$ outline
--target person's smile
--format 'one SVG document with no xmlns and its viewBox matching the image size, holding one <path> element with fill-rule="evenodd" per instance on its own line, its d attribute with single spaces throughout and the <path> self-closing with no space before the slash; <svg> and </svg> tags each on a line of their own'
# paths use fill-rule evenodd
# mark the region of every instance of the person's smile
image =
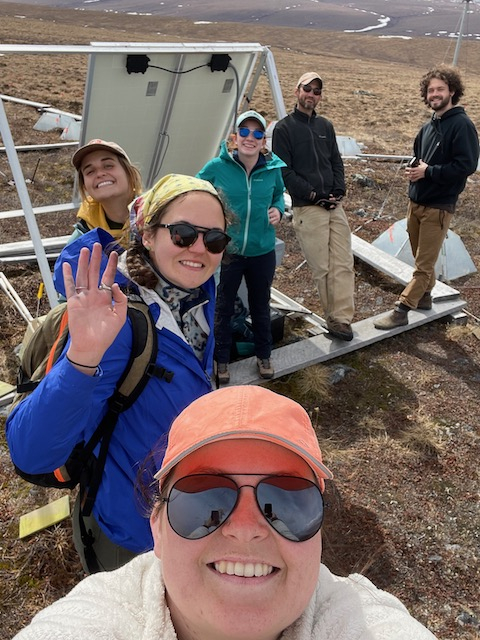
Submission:
<svg viewBox="0 0 480 640">
<path fill-rule="evenodd" d="M 115 182 L 114 180 L 110 179 L 104 179 L 98 183 L 95 187 L 96 189 L 100 189 L 100 188 L 113 185 Z"/>
<path fill-rule="evenodd" d="M 275 569 L 273 566 L 264 562 L 244 562 L 224 560 L 213 563 L 213 567 L 215 571 L 221 574 L 225 574 L 231 576 L 236 576 L 246 578 L 269 576 Z"/>
</svg>

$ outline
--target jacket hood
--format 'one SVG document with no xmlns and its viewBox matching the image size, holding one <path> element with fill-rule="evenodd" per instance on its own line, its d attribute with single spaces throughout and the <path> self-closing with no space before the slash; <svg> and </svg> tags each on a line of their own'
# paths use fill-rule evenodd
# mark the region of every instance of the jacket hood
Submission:
<svg viewBox="0 0 480 640">
<path fill-rule="evenodd" d="M 460 115 L 464 115 L 465 111 L 464 107 L 460 106 L 454 106 L 445 112 L 442 116 L 438 117 L 437 117 L 435 111 L 432 115 L 432 120 L 446 121 L 449 118 L 454 117 Z"/>
<path fill-rule="evenodd" d="M 99 242 L 102 246 L 103 250 L 100 272 L 102 274 L 107 265 L 108 257 L 112 250 L 116 250 L 120 254 L 124 252 L 124 248 L 117 243 L 113 236 L 103 229 L 99 228 L 95 228 L 69 244 L 63 249 L 54 266 L 54 282 L 55 288 L 62 296 L 66 297 L 62 268 L 63 263 L 67 262 L 71 265 L 74 278 L 75 278 L 78 264 L 78 260 L 80 251 L 83 247 L 87 247 L 91 251 L 95 242 Z M 120 286 L 124 286 L 132 282 L 117 270 L 115 280 Z"/>
<path fill-rule="evenodd" d="M 90 230 L 99 227 L 103 229 L 108 229 L 110 234 L 116 239 L 120 239 L 124 232 L 125 226 L 129 224 L 128 215 L 127 216 L 125 224 L 122 228 L 110 228 L 110 226 L 104 209 L 102 205 L 89 196 L 88 196 L 86 200 L 83 200 L 77 213 L 77 219 L 83 220 L 87 225 Z"/>
</svg>

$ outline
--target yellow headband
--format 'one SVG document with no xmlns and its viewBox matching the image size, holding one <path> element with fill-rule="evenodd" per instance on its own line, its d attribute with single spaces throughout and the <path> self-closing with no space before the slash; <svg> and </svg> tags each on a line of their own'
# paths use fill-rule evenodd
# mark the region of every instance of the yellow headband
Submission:
<svg viewBox="0 0 480 640">
<path fill-rule="evenodd" d="M 160 208 L 178 196 L 193 191 L 205 191 L 219 198 L 218 193 L 210 182 L 195 177 L 179 174 L 168 174 L 160 179 L 152 188 L 140 196 L 132 203 L 131 212 L 131 222 L 134 223 L 139 234 L 143 234 L 144 227 L 149 224 L 156 213 Z"/>
</svg>

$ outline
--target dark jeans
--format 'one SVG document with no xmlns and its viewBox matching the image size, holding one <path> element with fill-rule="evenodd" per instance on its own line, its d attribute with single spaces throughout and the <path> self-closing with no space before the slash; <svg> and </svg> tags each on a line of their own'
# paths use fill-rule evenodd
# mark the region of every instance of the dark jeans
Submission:
<svg viewBox="0 0 480 640">
<path fill-rule="evenodd" d="M 248 257 L 232 254 L 226 255 L 222 261 L 220 279 L 217 292 L 215 320 L 215 358 L 217 362 L 226 363 L 230 362 L 230 356 L 232 341 L 231 319 L 234 313 L 234 307 L 235 299 L 243 277 L 244 276 L 248 294 L 248 302 L 254 337 L 255 353 L 258 358 L 265 359 L 270 357 L 272 342 L 270 308 L 270 291 L 275 271 L 276 261 L 275 249 L 268 253 L 260 256 Z"/>
</svg>

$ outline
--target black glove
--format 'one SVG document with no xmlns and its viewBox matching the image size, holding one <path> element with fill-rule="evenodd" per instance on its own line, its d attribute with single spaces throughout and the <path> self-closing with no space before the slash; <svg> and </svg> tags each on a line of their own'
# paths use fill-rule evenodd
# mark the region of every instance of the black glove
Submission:
<svg viewBox="0 0 480 640">
<path fill-rule="evenodd" d="M 321 206 L 327 210 L 335 209 L 337 205 L 337 201 L 324 198 L 321 198 L 315 202 L 316 205 Z"/>
</svg>

